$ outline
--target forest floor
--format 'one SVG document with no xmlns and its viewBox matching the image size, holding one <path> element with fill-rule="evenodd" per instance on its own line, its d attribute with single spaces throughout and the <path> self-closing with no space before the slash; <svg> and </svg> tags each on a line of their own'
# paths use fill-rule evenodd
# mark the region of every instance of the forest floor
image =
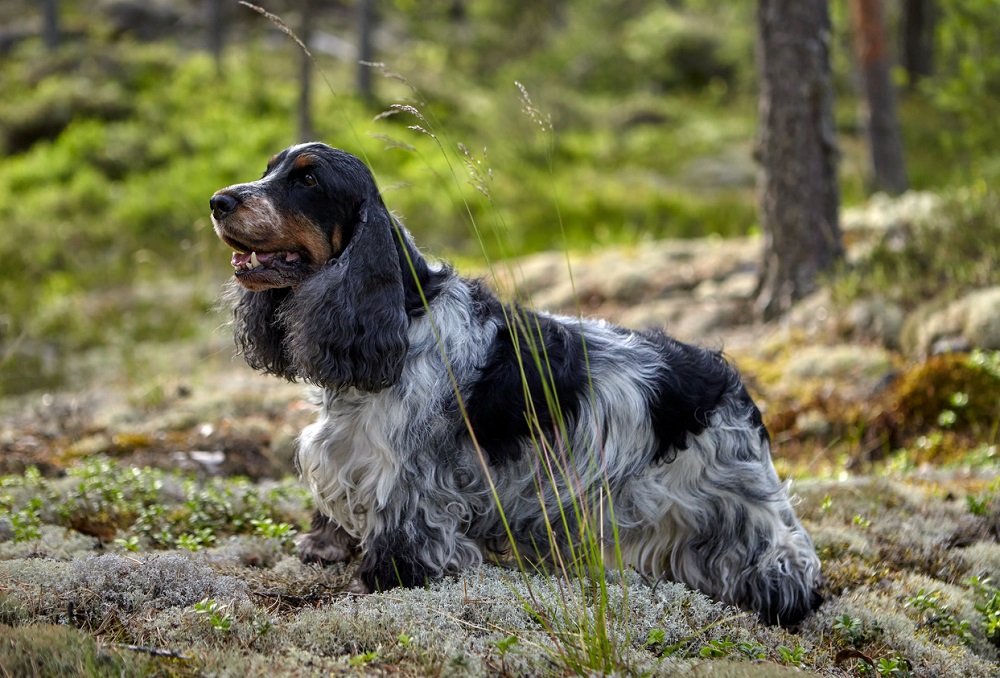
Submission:
<svg viewBox="0 0 1000 678">
<path fill-rule="evenodd" d="M 663 323 L 681 339 L 725 348 L 743 370 L 775 439 L 775 466 L 793 482 L 798 514 L 815 541 L 823 566 L 823 605 L 797 629 L 781 630 L 675 583 L 648 581 L 632 572 L 607 574 L 605 588 L 584 580 L 486 565 L 420 589 L 358 596 L 347 590 L 355 566 L 302 566 L 294 555 L 294 538 L 307 526 L 311 502 L 293 476 L 294 436 L 316 413 L 303 386 L 257 375 L 232 356 L 231 341 L 223 330 L 180 345 L 136 347 L 128 374 L 109 368 L 82 388 L 25 395 L 0 403 L 0 675 L 558 675 L 573 674 L 674 675 L 770 676 L 801 669 L 823 675 L 987 676 L 1000 674 L 1000 486 L 995 431 L 963 419 L 975 381 L 969 355 L 913 359 L 829 323 L 834 312 L 820 295 L 780 322 L 764 326 L 747 322 L 757 240 L 651 243 L 640 250 L 600 252 L 575 261 L 572 286 L 561 254 L 523 260 L 513 278 L 543 306 L 565 310 L 579 299 L 584 311 L 634 325 Z M 952 426 L 926 400 L 942 397 L 954 404 Z M 952 377 L 948 391 L 928 393 L 924 380 Z M 914 407 L 914 417 L 897 417 L 901 405 Z"/>
</svg>

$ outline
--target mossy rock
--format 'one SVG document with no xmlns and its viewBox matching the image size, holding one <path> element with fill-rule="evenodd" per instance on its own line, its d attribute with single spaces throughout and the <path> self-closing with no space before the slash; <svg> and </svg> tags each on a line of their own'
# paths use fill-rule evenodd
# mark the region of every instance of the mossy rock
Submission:
<svg viewBox="0 0 1000 678">
<path fill-rule="evenodd" d="M 933 357 L 903 372 L 886 390 L 882 396 L 866 413 L 869 418 L 865 425 L 869 449 L 874 449 L 873 443 L 880 441 L 883 447 L 900 448 L 909 446 L 916 438 L 934 432 L 940 432 L 949 445 L 934 445 L 934 460 L 942 462 L 941 456 L 964 451 L 969 440 L 979 439 L 995 430 L 1000 418 L 1000 377 L 985 367 L 977 364 L 966 354 L 946 354 Z"/>
<path fill-rule="evenodd" d="M 902 333 L 901 342 L 904 350 L 911 354 L 926 354 L 934 352 L 935 347 L 941 343 L 962 345 L 987 350 L 1000 350 L 1000 285 L 988 288 L 976 290 L 951 303 L 937 301 L 918 308 L 906 321 Z"/>
</svg>

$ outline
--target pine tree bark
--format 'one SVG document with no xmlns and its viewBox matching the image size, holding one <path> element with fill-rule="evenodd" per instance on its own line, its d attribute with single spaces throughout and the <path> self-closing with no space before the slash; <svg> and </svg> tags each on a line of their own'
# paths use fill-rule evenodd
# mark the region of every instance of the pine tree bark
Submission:
<svg viewBox="0 0 1000 678">
<path fill-rule="evenodd" d="M 225 8 L 222 0 L 208 0 L 206 11 L 206 26 L 207 48 L 212 55 L 216 65 L 216 72 L 221 76 L 223 72 L 222 63 L 222 57 L 224 49 L 227 28 Z"/>
<path fill-rule="evenodd" d="M 851 14 L 854 27 L 854 44 L 864 90 L 862 115 L 869 144 L 871 172 L 875 188 L 895 195 L 904 192 L 909 186 L 905 167 L 901 137 L 896 109 L 894 85 L 891 77 L 881 0 L 851 0 Z"/>
<path fill-rule="evenodd" d="M 831 27 L 827 0 L 759 0 L 757 19 L 757 59 L 760 78 L 759 115 L 756 155 L 759 163 L 758 188 L 759 213 L 764 239 L 764 250 L 755 306 L 757 317 L 766 321 L 788 310 L 794 302 L 815 290 L 818 276 L 832 267 L 843 251 L 838 218 L 839 188 L 836 170 L 838 155 L 833 114 L 833 90 L 830 57 Z"/>
<path fill-rule="evenodd" d="M 901 5 L 900 30 L 900 61 L 907 75 L 907 88 L 912 91 L 919 85 L 920 81 L 933 73 L 933 59 L 934 32 L 937 14 L 933 0 L 905 0 Z"/>
<path fill-rule="evenodd" d="M 45 44 L 48 49 L 53 50 L 59 46 L 60 37 L 58 0 L 43 0 L 42 6 L 43 12 L 43 39 Z"/>
</svg>

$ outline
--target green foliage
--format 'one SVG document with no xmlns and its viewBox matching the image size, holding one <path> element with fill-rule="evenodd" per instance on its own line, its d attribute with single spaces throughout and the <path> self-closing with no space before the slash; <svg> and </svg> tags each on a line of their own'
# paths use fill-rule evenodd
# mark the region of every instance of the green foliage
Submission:
<svg viewBox="0 0 1000 678">
<path fill-rule="evenodd" d="M 29 541 L 40 537 L 40 533 L 41 519 L 40 514 L 43 502 L 39 497 L 33 497 L 28 502 L 26 506 L 12 513 L 10 517 L 13 528 L 15 541 Z"/>
<path fill-rule="evenodd" d="M 802 646 L 797 645 L 793 648 L 783 645 L 779 645 L 777 649 L 781 663 L 790 666 L 801 668 L 805 657 L 805 650 Z"/>
<path fill-rule="evenodd" d="M 221 604 L 217 601 L 206 597 L 194 605 L 194 612 L 208 622 L 217 633 L 227 633 L 231 631 L 233 623 L 233 617 L 226 611 L 227 605 Z"/>
<path fill-rule="evenodd" d="M 977 577 L 971 577 L 968 582 L 970 586 L 980 597 L 981 601 L 975 605 L 975 609 L 982 615 L 981 626 L 984 636 L 995 645 L 1000 647 L 1000 590 L 992 584 L 990 579 L 981 580 Z"/>
<path fill-rule="evenodd" d="M 893 654 L 893 655 L 879 658 L 874 665 L 862 660 L 858 667 L 860 675 L 877 676 L 880 678 L 890 677 L 909 678 L 915 675 L 911 669 L 908 661 L 903 657 Z"/>
<path fill-rule="evenodd" d="M 849 645 L 857 645 L 865 636 L 862 623 L 846 613 L 834 621 L 833 630 L 839 634 Z"/>
<path fill-rule="evenodd" d="M 182 548 L 193 551 L 212 546 L 222 536 L 241 534 L 276 540 L 286 552 L 293 550 L 296 531 L 293 517 L 284 512 L 288 493 L 304 498 L 304 491 L 297 487 L 291 489 L 280 486 L 267 492 L 244 479 L 200 479 L 150 468 L 127 467 L 105 458 L 95 457 L 69 469 L 65 480 L 43 478 L 35 471 L 27 471 L 25 477 L 9 476 L 0 479 L 0 486 L 11 491 L 1 497 L 3 507 L 10 512 L 16 541 L 38 538 L 41 525 L 51 523 L 66 526 L 116 544 L 128 551 L 136 551 L 141 543 L 157 548 Z M 14 491 L 30 487 L 32 494 Z"/>
<path fill-rule="evenodd" d="M 716 658 L 727 657 L 736 646 L 734 642 L 727 638 L 716 640 L 711 640 L 707 645 L 703 646 L 699 652 L 699 656 L 703 658 Z"/>
<path fill-rule="evenodd" d="M 978 497 L 971 495 L 966 495 L 966 501 L 970 514 L 977 516 L 983 516 L 987 515 L 990 505 L 992 499 L 988 496 Z"/>
<path fill-rule="evenodd" d="M 970 622 L 955 616 L 944 602 L 940 591 L 927 591 L 922 587 L 915 595 L 907 599 L 906 606 L 916 611 L 921 623 L 936 630 L 941 634 L 947 636 L 953 636 L 966 644 L 974 638 L 969 630 Z"/>
<path fill-rule="evenodd" d="M 957 169 L 966 168 L 968 178 L 984 171 L 993 176 L 1000 172 L 996 157 L 1000 147 L 1000 118 L 996 115 L 1000 102 L 1000 35 L 995 0 L 963 0 L 959 2 L 941 3 L 936 22 L 937 31 L 935 49 L 936 75 L 924 85 L 934 104 L 954 119 L 958 124 L 949 125 L 941 130 L 947 148 L 960 154 L 966 162 L 955 163 Z"/>
<path fill-rule="evenodd" d="M 0 166 L 0 219 L 6 231 L 0 246 L 0 347 L 20 339 L 24 353 L 0 351 L 0 393 L 44 385 L 38 376 L 50 362 L 33 347 L 48 340 L 58 355 L 78 349 L 194 336 L 227 273 L 225 249 L 211 233 L 206 200 L 219 187 L 253 178 L 273 152 L 293 142 L 295 46 L 262 56 L 259 44 L 232 46 L 222 79 L 208 56 L 183 54 L 170 45 L 105 44 L 96 38 L 53 54 L 26 42 L 0 68 L 0 125 L 12 154 Z M 381 83 L 388 97 L 430 99 L 425 111 L 436 139 L 407 128 L 406 114 L 371 122 L 373 112 L 355 100 L 318 87 L 315 108 L 319 137 L 366 157 L 381 180 L 389 203 L 406 217 L 422 244 L 434 250 L 479 254 L 480 243 L 469 227 L 474 219 L 491 255 L 603 242 L 633 242 L 652 237 L 745 233 L 754 223 L 750 182 L 689 191 L 682 176 L 692 157 L 723 152 L 752 135 L 752 114 L 721 100 L 718 92 L 665 98 L 637 90 L 622 108 L 620 65 L 608 55 L 615 95 L 594 95 L 596 80 L 590 92 L 566 83 L 548 97 L 560 105 L 560 135 L 536 142 L 507 76 L 501 89 L 459 81 L 455 63 L 435 62 L 432 45 L 415 50 L 414 69 L 451 68 L 451 86 L 443 90 L 433 76 L 430 97 L 390 80 Z M 699 41 L 687 69 L 710 68 L 706 76 L 680 74 L 677 81 L 728 78 L 747 61 L 734 56 L 723 30 L 739 21 L 706 21 L 703 9 L 638 8 L 628 11 L 634 21 L 620 30 L 638 34 L 628 44 L 655 49 L 636 57 L 635 74 L 649 82 L 644 63 L 684 67 L 654 53 L 667 42 L 640 34 L 655 16 L 675 25 L 676 41 Z M 453 153 L 460 142 L 489 151 L 489 166 L 496 167 L 493 204 L 480 198 L 438 152 L 438 142 Z M 621 9 L 594 6 L 577 10 L 560 38 L 565 51 L 610 43 L 573 38 Z M 524 12 L 476 6 L 471 13 L 523 23 Z M 518 72 L 545 73 L 522 59 L 544 59 L 530 50 L 513 52 Z M 436 20 L 411 6 L 400 7 L 416 22 Z M 490 73 L 500 73 L 485 49 L 477 53 Z M 511 51 L 511 31 L 502 30 L 497 48 Z M 323 64 L 336 88 L 341 86 L 335 66 Z M 484 34 L 469 41 L 478 49 L 491 40 Z M 32 294 L 24 294 L 24 280 L 32 280 Z M 513 33 L 533 43 L 529 30 Z M 538 8 L 538 17 L 550 17 L 550 9 Z M 565 75 L 562 61 L 551 66 Z"/>
</svg>

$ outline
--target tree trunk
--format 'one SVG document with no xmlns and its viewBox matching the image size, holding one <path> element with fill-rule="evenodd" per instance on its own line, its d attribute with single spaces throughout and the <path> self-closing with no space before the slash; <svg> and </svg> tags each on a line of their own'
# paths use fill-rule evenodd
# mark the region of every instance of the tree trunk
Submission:
<svg viewBox="0 0 1000 678">
<path fill-rule="evenodd" d="M 298 110 L 298 135 L 300 143 L 315 140 L 311 111 L 312 87 L 312 63 L 311 56 L 305 50 L 301 50 L 300 59 L 300 92 Z M 303 44 L 308 48 L 312 40 L 314 14 L 313 0 L 301 0 L 301 23 L 299 27 L 298 35 Z"/>
<path fill-rule="evenodd" d="M 371 67 L 364 64 L 373 62 L 373 34 L 376 23 L 374 0 L 358 0 L 358 43 L 357 88 L 359 96 L 366 102 L 374 101 L 374 96 Z"/>
<path fill-rule="evenodd" d="M 48 49 L 53 50 L 59 46 L 60 38 L 58 0 L 43 0 L 42 6 L 43 12 L 43 39 L 45 44 Z"/>
<path fill-rule="evenodd" d="M 207 46 L 215 61 L 217 74 L 221 75 L 223 71 L 222 66 L 222 56 L 225 44 L 226 30 L 226 18 L 223 0 L 208 0 L 206 18 Z"/>
<path fill-rule="evenodd" d="M 933 71 L 933 51 L 936 14 L 933 0 L 904 0 L 901 5 L 900 36 L 900 61 L 907 75 L 907 89 L 914 90 L 919 84 L 920 80 L 931 75 Z"/>
<path fill-rule="evenodd" d="M 838 219 L 839 193 L 836 164 L 838 158 L 833 113 L 833 90 L 830 57 L 831 27 L 827 0 L 759 0 L 757 19 L 757 58 L 760 77 L 759 124 L 756 155 L 760 165 L 758 184 L 759 212 L 764 238 L 764 251 L 755 307 L 758 318 L 768 320 L 788 310 L 794 302 L 815 290 L 817 275 L 830 269 L 843 251 Z"/>
<path fill-rule="evenodd" d="M 876 189 L 895 194 L 904 192 L 908 187 L 901 138 L 896 110 L 894 86 L 891 78 L 881 0 L 851 0 L 851 13 L 854 26 L 854 42 L 864 90 L 863 116 L 869 144 L 871 169 Z"/>
</svg>

